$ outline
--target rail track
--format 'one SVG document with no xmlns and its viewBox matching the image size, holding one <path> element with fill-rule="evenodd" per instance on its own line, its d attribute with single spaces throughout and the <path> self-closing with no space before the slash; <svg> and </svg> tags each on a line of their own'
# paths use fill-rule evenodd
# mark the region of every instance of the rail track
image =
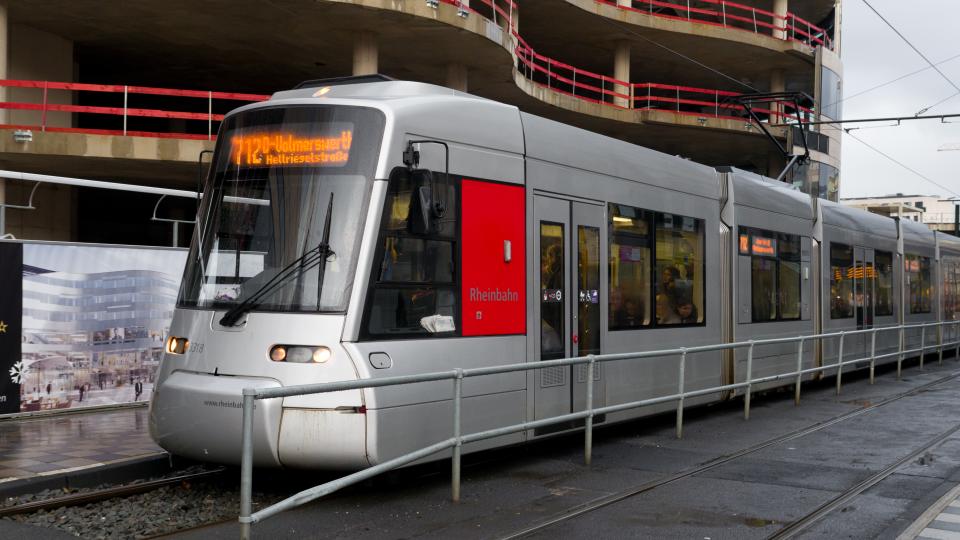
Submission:
<svg viewBox="0 0 960 540">
<path fill-rule="evenodd" d="M 848 412 L 777 437 L 772 438 L 739 451 L 722 456 L 686 470 L 572 507 L 541 522 L 499 537 L 502 540 L 510 540 L 524 538 L 605 507 L 610 506 L 675 482 L 710 470 L 737 459 L 751 455 L 770 447 L 800 438 L 864 414 L 960 377 L 960 370 L 951 374 L 901 393 L 893 395 L 856 410 Z M 895 470 L 930 448 L 940 444 L 960 429 L 958 425 L 926 442 L 922 447 L 815 509 L 803 517 L 789 524 L 770 538 L 780 539 L 790 538 L 818 521 L 835 509 L 842 506 L 852 498 L 891 475 Z"/>
</svg>

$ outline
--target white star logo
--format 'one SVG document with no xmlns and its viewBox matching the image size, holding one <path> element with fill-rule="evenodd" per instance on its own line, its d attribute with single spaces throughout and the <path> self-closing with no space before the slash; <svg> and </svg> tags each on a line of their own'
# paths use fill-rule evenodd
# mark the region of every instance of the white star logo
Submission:
<svg viewBox="0 0 960 540">
<path fill-rule="evenodd" d="M 2 320 L 0 320 L 0 333 L 6 333 L 8 325 Z"/>
</svg>

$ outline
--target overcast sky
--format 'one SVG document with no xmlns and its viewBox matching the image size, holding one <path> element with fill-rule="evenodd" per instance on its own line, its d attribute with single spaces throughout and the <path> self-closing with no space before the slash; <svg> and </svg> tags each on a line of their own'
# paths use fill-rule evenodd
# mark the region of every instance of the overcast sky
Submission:
<svg viewBox="0 0 960 540">
<path fill-rule="evenodd" d="M 844 119 L 912 115 L 958 92 L 932 68 L 859 97 L 854 94 L 928 66 L 926 62 L 902 40 L 860 0 L 843 0 L 842 42 L 841 51 L 844 67 L 844 98 L 842 115 Z M 945 187 L 938 187 L 882 157 L 848 135 L 843 139 L 840 197 L 851 197 L 901 193 L 953 196 L 960 192 L 960 151 L 936 151 L 944 144 L 953 144 L 960 149 L 960 118 L 955 118 L 956 124 L 942 124 L 939 120 L 909 121 L 898 127 L 878 127 L 854 130 L 852 134 Z M 960 0 L 868 0 L 882 15 L 935 64 L 960 54 L 960 26 Z M 926 114 L 960 113 L 960 94 L 929 110 Z M 960 57 L 937 66 L 946 75 L 960 87 Z"/>
</svg>

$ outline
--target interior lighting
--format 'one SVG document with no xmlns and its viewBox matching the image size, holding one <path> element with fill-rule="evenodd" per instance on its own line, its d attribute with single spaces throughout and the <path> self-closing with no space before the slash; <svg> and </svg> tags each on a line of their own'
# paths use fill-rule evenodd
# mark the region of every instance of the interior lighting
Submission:
<svg viewBox="0 0 960 540">
<path fill-rule="evenodd" d="M 612 218 L 614 222 L 623 223 L 631 223 L 634 221 L 630 218 L 619 216 L 615 216 Z"/>
</svg>

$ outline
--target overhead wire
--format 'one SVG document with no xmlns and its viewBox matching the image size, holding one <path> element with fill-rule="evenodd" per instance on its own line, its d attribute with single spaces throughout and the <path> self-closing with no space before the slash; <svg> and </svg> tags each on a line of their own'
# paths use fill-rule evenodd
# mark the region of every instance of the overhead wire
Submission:
<svg viewBox="0 0 960 540">
<path fill-rule="evenodd" d="M 957 91 L 955 95 L 960 94 L 960 87 L 955 83 L 945 74 L 925 55 L 912 43 L 891 23 L 870 4 L 869 0 L 862 0 L 865 5 L 872 11 L 892 30 L 915 52 L 946 81 Z M 915 114 L 919 115 L 922 114 L 932 108 L 946 101 L 946 99 L 933 105 L 923 108 Z"/>
<path fill-rule="evenodd" d="M 887 86 L 928 70 L 932 69 L 931 65 L 926 67 L 922 68 L 900 76 L 896 78 L 861 91 L 857 92 L 824 106 L 824 108 L 828 108 L 832 106 L 860 96 Z M 936 65 L 941 65 L 956 59 L 960 57 L 960 53 L 936 63 Z"/>
</svg>

